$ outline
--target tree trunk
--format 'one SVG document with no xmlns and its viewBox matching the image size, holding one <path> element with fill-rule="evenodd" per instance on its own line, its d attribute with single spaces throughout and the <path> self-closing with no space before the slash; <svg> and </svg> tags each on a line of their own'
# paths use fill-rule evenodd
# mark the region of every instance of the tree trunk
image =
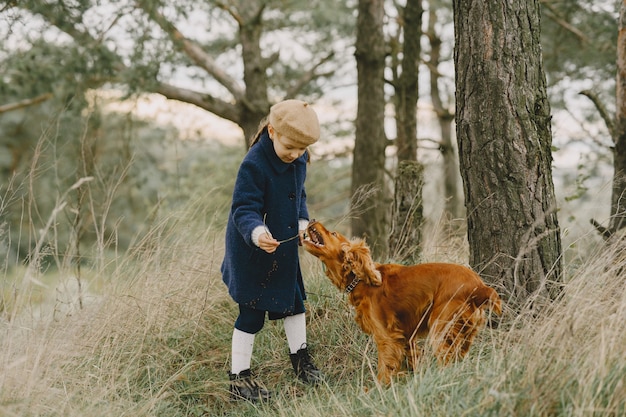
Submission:
<svg viewBox="0 0 626 417">
<path fill-rule="evenodd" d="M 531 301 L 531 296 L 553 296 L 562 273 L 561 244 L 552 174 L 550 110 L 541 55 L 540 34 L 540 0 L 510 0 L 506 2 L 470 2 L 454 0 L 457 136 L 459 144 L 460 166 L 464 185 L 471 263 L 487 281 L 499 287 L 513 305 Z"/>
<path fill-rule="evenodd" d="M 253 137 L 258 130 L 259 122 L 269 113 L 270 105 L 268 98 L 268 82 L 265 62 L 261 52 L 261 37 L 263 32 L 262 19 L 263 7 L 259 5 L 258 9 L 243 7 L 241 11 L 242 20 L 239 24 L 239 36 L 242 47 L 242 58 L 244 70 L 245 99 L 237 103 L 240 114 L 240 120 L 239 124 L 244 132 L 246 151 L 249 146 Z"/>
<path fill-rule="evenodd" d="M 453 144 L 452 133 L 452 123 L 455 117 L 451 112 L 447 115 L 443 114 L 438 116 L 441 134 L 440 148 L 443 160 L 444 190 L 445 204 L 444 209 L 447 216 L 451 219 L 458 219 L 464 217 L 463 205 L 461 200 L 460 181 L 459 166 L 457 154 Z"/>
<path fill-rule="evenodd" d="M 452 123 L 454 120 L 454 113 L 448 110 L 448 106 L 443 104 L 439 90 L 439 81 L 440 75 L 438 68 L 440 61 L 440 51 L 442 42 L 439 36 L 436 32 L 435 26 L 437 21 L 437 15 L 436 10 L 430 5 L 427 35 L 430 45 L 430 58 L 428 65 L 430 76 L 430 90 L 431 100 L 440 126 L 441 140 L 439 145 L 443 160 L 444 186 L 445 212 L 450 218 L 457 219 L 464 216 L 462 203 L 460 199 L 459 182 L 459 170 L 457 154 L 453 145 L 452 132 Z"/>
<path fill-rule="evenodd" d="M 626 226 L 626 0 L 621 2 L 618 32 L 617 49 L 617 54 L 616 121 L 615 127 L 613 155 L 614 159 L 614 173 L 612 189 L 611 210 L 611 218 L 609 229 L 613 234 Z"/>
<path fill-rule="evenodd" d="M 392 209 L 392 218 L 389 245 L 390 257 L 396 261 L 406 264 L 414 264 L 419 262 L 421 250 L 423 217 L 423 207 L 421 198 L 423 186 L 423 166 L 416 161 L 401 161 L 398 166 L 395 184 L 394 202 Z"/>
<path fill-rule="evenodd" d="M 386 138 L 384 130 L 384 109 L 385 105 L 384 90 L 385 47 L 383 31 L 384 0 L 359 0 L 357 21 L 356 56 L 358 79 L 358 104 L 357 109 L 354 156 L 352 174 L 352 235 L 366 237 L 375 257 L 381 257 L 386 249 L 386 217 L 387 205 L 384 180 Z"/>
<path fill-rule="evenodd" d="M 402 45 L 401 52 L 399 47 L 397 53 L 402 52 L 401 57 L 395 57 L 396 62 L 401 62 L 401 70 L 395 81 L 395 104 L 397 135 L 396 141 L 398 162 L 408 160 L 417 161 L 417 105 L 419 94 L 418 84 L 419 72 L 419 65 L 421 57 L 421 48 L 420 41 L 422 33 L 421 27 L 423 10 L 421 0 L 408 1 L 404 8 L 399 8 L 400 20 L 403 35 L 403 40 L 398 39 L 398 43 Z"/>
<path fill-rule="evenodd" d="M 406 7 L 398 7 L 399 23 L 400 28 L 393 57 L 394 65 L 393 70 L 394 76 L 396 127 L 397 135 L 396 139 L 398 166 L 396 172 L 394 197 L 391 215 L 391 228 L 389 238 L 389 253 L 396 261 L 410 264 L 418 262 L 421 242 L 421 229 L 423 221 L 422 191 L 423 187 L 423 169 L 417 161 L 417 105 L 419 94 L 418 84 L 421 53 L 420 41 L 423 9 L 421 0 L 407 2 Z"/>
</svg>

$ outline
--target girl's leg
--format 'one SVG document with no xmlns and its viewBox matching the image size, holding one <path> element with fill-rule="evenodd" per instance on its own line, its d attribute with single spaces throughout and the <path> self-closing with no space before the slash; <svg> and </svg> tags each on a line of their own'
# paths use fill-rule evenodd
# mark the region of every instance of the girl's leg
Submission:
<svg viewBox="0 0 626 417">
<path fill-rule="evenodd" d="M 240 305 L 239 307 L 240 313 L 235 323 L 232 341 L 232 366 L 231 373 L 237 374 L 242 371 L 250 368 L 252 354 L 255 336 L 263 327 L 265 319 L 265 311 L 257 310 Z"/>
<path fill-rule="evenodd" d="M 297 353 L 297 351 L 306 346 L 307 341 L 306 334 L 306 325 L 305 312 L 291 316 L 284 317 L 284 327 L 289 346 L 291 355 Z"/>
<path fill-rule="evenodd" d="M 248 308 L 240 305 L 240 313 L 235 325 L 232 338 L 231 372 L 228 374 L 231 382 L 230 389 L 232 399 L 243 399 L 251 401 L 267 400 L 271 394 L 260 384 L 254 380 L 250 370 L 255 334 L 263 328 L 265 317 L 265 312 Z"/>
<path fill-rule="evenodd" d="M 285 317 L 284 322 L 284 326 L 290 350 L 290 358 L 296 375 L 303 381 L 310 384 L 318 384 L 323 378 L 321 373 L 314 364 L 309 354 L 307 346 L 305 313 L 300 313 L 295 315 Z"/>
<path fill-rule="evenodd" d="M 232 343 L 231 374 L 238 374 L 244 370 L 250 369 L 252 355 L 255 336 L 255 334 L 250 334 L 235 328 L 233 332 Z"/>
</svg>

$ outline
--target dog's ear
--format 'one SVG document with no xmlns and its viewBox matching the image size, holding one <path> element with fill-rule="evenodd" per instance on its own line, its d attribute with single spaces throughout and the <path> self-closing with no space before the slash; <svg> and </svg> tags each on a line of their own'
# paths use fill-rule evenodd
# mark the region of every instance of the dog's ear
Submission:
<svg viewBox="0 0 626 417">
<path fill-rule="evenodd" d="M 492 312 L 498 315 L 502 315 L 502 303 L 500 298 L 496 291 L 493 288 L 486 286 L 476 288 L 470 297 L 470 300 L 475 306 L 479 308 L 484 305 L 488 307 Z"/>
<path fill-rule="evenodd" d="M 371 256 L 370 249 L 362 239 L 353 239 L 348 243 L 341 244 L 344 252 L 344 259 L 343 268 L 346 270 L 350 270 L 360 279 L 370 285 L 377 286 L 382 285 L 382 280 L 380 272 L 376 268 Z"/>
</svg>

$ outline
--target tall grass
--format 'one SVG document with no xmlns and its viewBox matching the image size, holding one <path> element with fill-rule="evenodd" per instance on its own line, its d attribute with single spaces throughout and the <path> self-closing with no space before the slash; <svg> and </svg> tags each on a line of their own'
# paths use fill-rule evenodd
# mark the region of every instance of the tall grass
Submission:
<svg viewBox="0 0 626 417">
<path fill-rule="evenodd" d="M 464 361 L 442 369 L 426 354 L 415 372 L 401 376 L 387 389 L 376 384 L 376 347 L 357 327 L 345 299 L 327 280 L 318 261 L 304 252 L 301 257 L 308 288 L 308 336 L 315 360 L 327 377 L 326 383 L 314 389 L 296 382 L 289 361 L 282 323 L 269 321 L 256 339 L 253 367 L 260 379 L 274 392 L 274 398 L 265 405 L 229 401 L 227 374 L 229 367 L 230 339 L 236 309 L 221 282 L 219 268 L 223 252 L 221 224 L 197 221 L 203 203 L 197 202 L 184 211 L 156 223 L 134 250 L 120 257 L 100 287 L 86 301 L 83 309 L 51 320 L 46 314 L 35 320 L 28 308 L 12 319 L 0 321 L 0 415 L 7 416 L 337 416 L 618 416 L 626 414 L 626 335 L 626 289 L 623 246 L 601 247 L 569 275 L 562 298 L 549 306 L 507 318 L 498 329 L 486 328 Z M 34 293 L 24 291 L 18 303 L 28 306 Z M 423 255 L 444 258 L 439 250 Z M 452 254 L 464 249 L 449 248 Z"/>
<path fill-rule="evenodd" d="M 149 227 L 125 254 L 109 248 L 104 232 L 110 200 L 99 214 L 94 207 L 85 210 L 100 226 L 94 258 L 77 271 L 73 268 L 86 258 L 78 244 L 79 217 L 70 222 L 77 243 L 63 254 L 54 238 L 59 228 L 57 221 L 69 193 L 92 185 L 87 172 L 57 200 L 50 214 L 37 213 L 43 227 L 26 233 L 35 244 L 28 267 L 6 267 L 0 274 L 0 416 L 315 416 L 548 416 L 622 415 L 626 413 L 626 335 L 626 279 L 622 270 L 625 260 L 623 243 L 598 247 L 595 252 L 577 256 L 567 267 L 567 281 L 561 298 L 552 304 L 505 316 L 500 328 L 484 330 L 464 361 L 442 369 L 426 354 L 415 372 L 401 376 L 387 389 L 376 384 L 376 346 L 358 329 L 347 301 L 328 281 L 318 260 L 303 252 L 301 256 L 308 293 L 308 338 L 315 360 L 326 376 L 326 382 L 315 388 L 304 386 L 293 377 L 282 322 L 268 322 L 256 340 L 253 367 L 258 376 L 274 392 L 274 399 L 263 405 L 229 401 L 227 372 L 229 368 L 230 340 L 237 311 L 222 282 L 219 269 L 223 254 L 223 230 L 226 214 L 223 189 L 203 191 L 197 199 L 168 210 L 155 210 Z M 437 222 L 427 226 L 422 254 L 425 261 L 468 262 L 463 227 Z M 331 199 L 332 204 L 324 221 L 343 228 L 339 216 L 345 205 Z M 42 259 L 55 258 L 56 273 L 43 273 Z M 311 199 L 313 215 L 328 201 Z M 7 236 L 6 224 L 0 224 L 0 245 Z M 321 169 L 312 177 L 332 174 Z M 0 211 L 10 195 L 0 199 Z M 95 177 L 94 183 L 106 183 L 103 178 Z"/>
</svg>

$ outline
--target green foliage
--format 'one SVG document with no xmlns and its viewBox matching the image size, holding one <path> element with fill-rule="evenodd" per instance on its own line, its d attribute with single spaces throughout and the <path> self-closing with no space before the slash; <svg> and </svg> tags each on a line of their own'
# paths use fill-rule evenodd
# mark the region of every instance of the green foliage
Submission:
<svg viewBox="0 0 626 417">
<path fill-rule="evenodd" d="M 311 71 L 311 63 L 323 62 L 319 72 L 324 75 L 318 80 L 310 79 L 297 89 L 299 94 L 318 94 L 329 87 L 328 78 L 352 56 L 344 52 L 351 44 L 354 4 L 327 0 L 305 1 L 288 1 L 220 2 L 191 0 L 179 1 L 174 4 L 160 1 L 146 0 L 131 5 L 126 2 L 62 1 L 50 3 L 32 0 L 24 0 L 0 10 L 0 18 L 12 26 L 6 34 L 8 40 L 19 39 L 22 32 L 31 33 L 25 44 L 16 49 L 13 42 L 6 42 L 8 52 L 19 60 L 20 50 L 36 49 L 29 60 L 35 67 L 41 59 L 41 65 L 35 72 L 45 74 L 48 62 L 60 64 L 45 76 L 49 78 L 48 88 L 62 90 L 64 78 L 76 78 L 94 88 L 110 82 L 124 85 L 130 92 L 155 91 L 160 81 L 174 85 L 194 80 L 198 92 L 220 101 L 233 94 L 230 86 L 221 85 L 224 75 L 244 86 L 242 65 L 257 66 L 264 71 L 265 62 L 243 62 L 241 39 L 237 36 L 242 24 L 247 26 L 243 30 L 264 30 L 263 45 L 246 45 L 242 48 L 262 48 L 266 57 L 278 51 L 277 59 L 268 59 L 271 90 L 261 93 L 282 96 Z M 173 32 L 174 27 L 202 50 L 210 53 L 211 63 L 200 63 L 206 59 L 192 56 Z M 263 20 L 258 28 L 249 26 L 258 9 L 263 9 Z M 14 61 L 6 63 L 7 68 L 18 70 L 26 64 L 16 65 Z M 160 24 L 158 15 L 168 21 Z M 55 52 L 44 54 L 46 47 Z M 253 91 L 257 86 L 245 86 Z"/>
<path fill-rule="evenodd" d="M 243 155 L 242 149 L 208 141 L 181 141 L 175 128 L 158 127 L 125 114 L 105 112 L 100 108 L 107 104 L 92 94 L 88 115 L 83 118 L 67 110 L 56 116 L 45 111 L 54 108 L 52 103 L 27 111 L 13 112 L 0 116 L 1 148 L 7 159 L 0 158 L 0 166 L 2 175 L 0 217 L 6 225 L 0 256 L 11 266 L 28 259 L 51 213 L 59 206 L 65 205 L 53 221 L 53 228 L 43 237 L 50 252 L 43 258 L 56 265 L 79 262 L 90 264 L 103 262 L 102 253 L 107 251 L 122 252 L 131 248 L 161 216 L 193 202 L 197 208 L 189 220 L 225 224 L 236 172 Z M 336 219 L 346 215 L 350 174 L 348 161 L 312 161 L 308 183 L 311 214 L 319 218 Z M 84 177 L 93 179 L 72 190 L 73 185 Z"/>
<path fill-rule="evenodd" d="M 600 2 L 578 1 L 545 2 L 542 12 L 542 40 L 545 69 L 551 76 L 552 81 L 556 82 L 569 77 L 574 79 L 592 75 L 597 80 L 614 79 L 616 68 L 617 34 L 617 21 L 620 2 L 612 0 Z"/>
<path fill-rule="evenodd" d="M 165 158 L 175 147 L 173 132 L 155 129 L 121 115 L 104 117 L 96 112 L 89 118 L 81 118 L 68 110 L 46 122 L 41 120 L 45 113 L 35 112 L 12 112 L 1 126 L 5 131 L 3 147 L 14 150 L 13 157 L 4 168 L 3 175 L 7 180 L 1 191 L 6 197 L 4 210 L 0 214 L 12 226 L 11 235 L 12 249 L 20 255 L 16 260 L 21 260 L 29 253 L 38 237 L 37 232 L 48 220 L 46 216 L 56 205 L 67 204 L 62 216 L 55 218 L 54 232 L 49 238 L 57 255 L 67 253 L 72 233 L 79 233 L 83 244 L 90 246 L 98 240 L 102 243 L 107 240 L 112 247 L 126 248 L 149 221 L 148 215 L 160 201 L 158 193 L 168 188 L 176 190 L 175 177 L 166 174 L 175 172 L 176 166 L 167 165 Z M 70 191 L 70 187 L 82 178 L 95 178 L 87 186 Z M 33 235 L 24 240 L 24 233 L 30 230 Z M 67 191 L 66 200 L 61 198 Z M 24 207 L 29 210 L 24 215 Z"/>
<path fill-rule="evenodd" d="M 602 99 L 604 106 L 608 109 L 614 108 L 617 49 L 617 22 L 619 15 L 619 1 L 607 0 L 598 2 L 578 1 L 542 2 L 541 38 L 544 68 L 549 87 L 551 107 L 558 110 L 565 109 L 580 118 L 588 118 L 587 122 L 594 124 L 603 123 L 596 108 L 585 109 L 585 105 L 591 103 L 582 103 L 572 99 L 582 90 L 590 89 Z M 594 147 L 593 141 L 599 139 L 586 137 L 589 146 Z M 602 148 L 597 152 L 605 152 Z"/>
</svg>

